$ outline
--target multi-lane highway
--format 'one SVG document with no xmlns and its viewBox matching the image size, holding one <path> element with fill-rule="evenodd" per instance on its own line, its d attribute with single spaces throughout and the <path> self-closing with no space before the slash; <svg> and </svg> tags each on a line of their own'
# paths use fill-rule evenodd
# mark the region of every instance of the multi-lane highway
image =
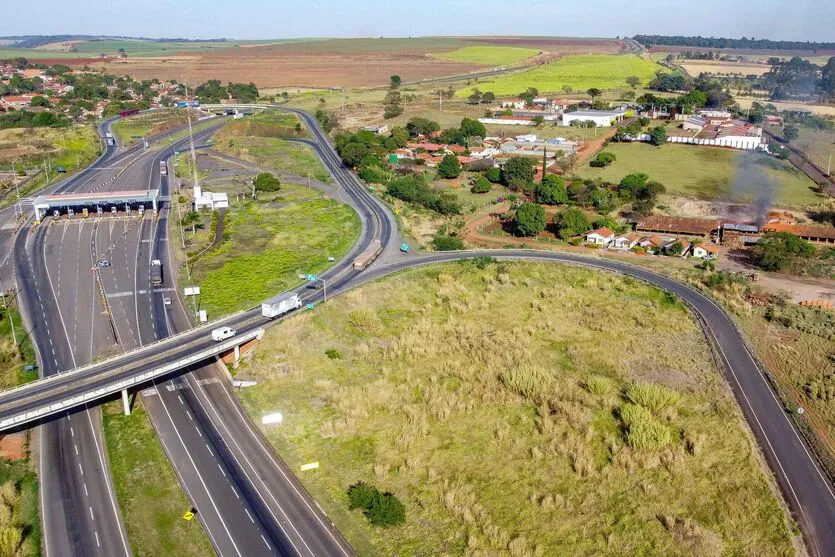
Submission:
<svg viewBox="0 0 835 557">
<path fill-rule="evenodd" d="M 216 366 L 208 365 L 143 391 L 143 397 L 166 450 L 190 498 L 194 502 L 218 552 L 224 555 L 279 554 L 327 555 L 351 553 L 348 546 L 274 454 L 244 414 Z M 366 271 L 354 271 L 346 259 L 325 274 L 330 296 L 407 267 L 487 254 L 502 258 L 528 258 L 587 266 L 630 275 L 670 291 L 685 300 L 703 321 L 706 333 L 726 369 L 731 386 L 814 555 L 835 555 L 835 499 L 832 489 L 759 370 L 732 319 L 708 297 L 667 277 L 621 263 L 598 258 L 556 253 L 506 250 L 404 256 L 398 252 L 394 216 L 380 201 L 370 195 L 351 172 L 345 169 L 313 118 L 303 112 L 299 114 L 313 134 L 313 147 L 358 209 L 364 230 L 352 256 L 378 238 L 385 248 L 378 262 Z M 154 224 L 120 230 L 126 245 L 136 243 L 135 251 L 114 251 L 125 263 L 124 276 L 115 274 L 104 287 L 109 304 L 120 349 L 143 345 L 190 327 L 188 315 L 177 303 L 166 311 L 161 294 L 147 287 L 147 261 L 153 256 L 167 261 L 166 208 Z M 169 342 L 159 342 L 43 384 L 0 394 L 0 417 L 30 404 L 68 396 L 72 392 L 117 380 L 213 345 L 206 329 L 183 332 Z M 241 333 L 270 324 L 254 310 L 232 316 L 227 322 Z M 76 232 L 81 240 L 67 240 L 79 258 L 85 234 L 97 241 L 113 241 L 113 231 L 94 230 Z M 39 293 L 52 286 L 34 277 L 29 289 Z M 79 345 L 68 340 L 55 350 L 65 358 L 75 353 L 65 347 Z M 55 336 L 68 330 L 59 318 Z M 315 302 L 321 294 L 308 291 L 305 298 Z M 75 272 L 71 267 L 60 271 L 61 276 Z M 49 349 L 61 343 L 52 338 Z M 175 284 L 169 273 L 165 284 Z M 51 255 L 44 249 L 44 263 Z"/>
</svg>

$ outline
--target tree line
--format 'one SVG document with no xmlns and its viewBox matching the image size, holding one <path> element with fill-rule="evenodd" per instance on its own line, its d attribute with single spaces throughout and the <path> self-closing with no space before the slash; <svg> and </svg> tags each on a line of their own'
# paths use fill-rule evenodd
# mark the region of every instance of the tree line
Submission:
<svg viewBox="0 0 835 557">
<path fill-rule="evenodd" d="M 684 46 L 708 48 L 727 48 L 761 50 L 810 50 L 810 51 L 835 49 L 835 42 L 789 41 L 749 38 L 743 37 L 739 39 L 693 36 L 639 35 L 631 37 L 635 41 L 648 48 L 654 46 Z"/>
</svg>

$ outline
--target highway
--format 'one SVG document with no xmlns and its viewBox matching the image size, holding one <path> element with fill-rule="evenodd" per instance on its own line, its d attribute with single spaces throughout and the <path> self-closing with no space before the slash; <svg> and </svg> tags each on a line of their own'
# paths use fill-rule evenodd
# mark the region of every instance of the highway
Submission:
<svg viewBox="0 0 835 557">
<path fill-rule="evenodd" d="M 270 471 L 287 472 L 245 416 L 216 366 L 210 365 L 144 390 L 143 399 L 149 407 L 157 402 L 165 414 L 180 406 L 186 417 L 170 417 L 171 428 L 166 430 L 156 418 L 154 423 L 190 498 L 196 503 L 219 554 L 246 554 L 255 547 L 238 548 L 238 530 L 249 520 L 259 536 L 272 553 L 330 555 L 335 547 L 347 554 L 351 551 L 288 472 L 285 478 Z M 311 116 L 299 114 L 313 132 L 315 148 L 344 191 L 358 203 L 364 233 L 351 255 L 358 253 L 375 238 L 382 240 L 385 249 L 377 262 L 365 271 L 354 271 L 346 259 L 325 274 L 329 295 L 336 295 L 369 281 L 409 267 L 484 255 L 507 259 L 533 259 L 585 266 L 626 274 L 668 290 L 683 299 L 702 320 L 707 336 L 725 367 L 728 380 L 798 523 L 814 555 L 835 555 L 835 499 L 831 486 L 808 451 L 760 371 L 732 319 L 710 299 L 690 287 L 644 269 L 596 257 L 521 250 L 502 250 L 400 255 L 394 217 L 384 204 L 369 194 L 353 174 L 343 166 Z M 171 340 L 158 342 L 55 379 L 0 394 L 0 416 L 130 376 L 213 345 L 206 328 L 181 333 Z M 130 336 L 126 328 L 135 327 L 136 346 L 176 331 L 190 327 L 186 312 L 175 304 L 173 311 L 160 306 L 162 296 L 150 294 L 148 313 L 130 324 L 130 308 L 126 308 L 116 335 Z M 213 467 L 229 483 L 234 498 L 241 497 L 244 518 L 225 521 L 226 512 L 217 512 L 217 521 L 208 516 L 222 503 L 214 494 L 224 480 L 202 477 Z M 270 325 L 255 309 L 235 315 L 224 321 L 241 333 Z M 149 242 L 151 249 L 164 249 L 167 243 L 157 224 L 159 242 Z M 32 277 L 30 288 L 42 293 L 47 285 Z M 319 301 L 322 292 L 304 292 L 305 301 Z M 317 539 L 326 544 L 316 551 L 311 544 Z M 136 264 L 136 277 L 145 272 Z M 218 540 L 227 531 L 229 540 Z M 139 291 L 134 277 L 134 294 Z M 124 288 L 114 282 L 112 289 Z M 66 353 L 66 346 L 55 351 Z M 157 223 L 166 217 L 164 210 Z"/>
</svg>

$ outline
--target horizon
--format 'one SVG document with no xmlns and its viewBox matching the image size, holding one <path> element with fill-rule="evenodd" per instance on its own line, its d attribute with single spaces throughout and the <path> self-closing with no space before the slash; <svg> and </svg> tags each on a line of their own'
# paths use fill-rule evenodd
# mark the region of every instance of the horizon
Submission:
<svg viewBox="0 0 835 557">
<path fill-rule="evenodd" d="M 381 0 L 369 0 L 361 5 L 348 4 L 341 0 L 321 0 L 315 4 L 300 0 L 287 0 L 279 6 L 264 0 L 247 0 L 242 7 L 231 8 L 219 0 L 207 0 L 194 8 L 165 0 L 149 0 L 139 8 L 127 0 L 114 0 L 105 4 L 86 0 L 69 3 L 56 0 L 45 0 L 30 10 L 33 17 L 0 20 L 0 36 L 75 34 L 97 36 L 204 39 L 210 37 L 255 41 L 320 38 L 364 38 L 455 37 L 470 36 L 627 37 L 644 34 L 720 37 L 768 37 L 772 40 L 828 42 L 833 40 L 830 22 L 835 19 L 835 4 L 818 5 L 812 0 L 740 0 L 730 3 L 720 0 L 706 0 L 692 14 L 663 0 L 644 0 L 625 13 L 617 0 L 595 0 L 589 5 L 560 5 L 550 0 L 529 0 L 522 5 L 510 5 L 500 0 L 425 0 L 421 10 L 409 5 Z M 62 33 L 65 28 L 75 28 L 77 33 Z M 772 38 L 779 28 L 780 38 Z"/>
</svg>

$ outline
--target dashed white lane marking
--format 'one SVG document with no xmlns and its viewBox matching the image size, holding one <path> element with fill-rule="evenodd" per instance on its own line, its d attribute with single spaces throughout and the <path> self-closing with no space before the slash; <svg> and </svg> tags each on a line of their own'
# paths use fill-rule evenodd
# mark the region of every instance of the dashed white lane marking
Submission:
<svg viewBox="0 0 835 557">
<path fill-rule="evenodd" d="M 235 488 L 233 488 L 235 487 L 230 485 L 231 488 L 237 499 L 240 499 L 240 497 Z"/>
<path fill-rule="evenodd" d="M 193 419 L 191 414 L 187 409 L 186 413 L 190 421 L 193 421 Z"/>
<path fill-rule="evenodd" d="M 90 506 L 88 506 L 89 512 L 92 520 L 94 521 L 95 519 L 92 507 Z"/>
<path fill-rule="evenodd" d="M 74 446 L 75 452 L 78 457 L 79 453 L 79 452 L 77 444 L 74 444 Z"/>
<path fill-rule="evenodd" d="M 245 511 L 248 517 L 253 524 L 254 524 L 254 520 L 247 508 L 244 508 Z"/>
<path fill-rule="evenodd" d="M 83 486 L 85 492 L 85 496 L 89 496 L 88 488 L 87 487 L 86 483 L 84 483 Z"/>
<path fill-rule="evenodd" d="M 195 429 L 199 436 L 202 438 L 203 436 L 199 429 L 195 425 Z"/>
<path fill-rule="evenodd" d="M 219 463 L 217 465 L 218 468 L 221 472 L 224 477 L 226 477 L 225 471 L 223 469 Z"/>
<path fill-rule="evenodd" d="M 71 436 L 74 437 L 74 430 L 71 426 L 70 430 L 71 432 Z"/>
<path fill-rule="evenodd" d="M 80 472 L 81 476 L 84 476 L 84 472 L 81 463 L 78 463 L 78 465 Z"/>
<path fill-rule="evenodd" d="M 97 545 L 97 547 L 101 547 L 99 539 L 98 532 L 96 531 L 94 532 Z"/>
<path fill-rule="evenodd" d="M 261 534 L 261 538 L 264 542 L 269 551 L 270 549 L 271 551 L 271 547 L 270 545 L 267 541 L 263 534 Z"/>
<path fill-rule="evenodd" d="M 214 457 L 214 453 L 213 452 L 209 446 L 210 445 L 206 444 L 206 447 L 211 456 Z"/>
<path fill-rule="evenodd" d="M 178 399 L 181 404 L 181 405 L 185 403 L 184 402 L 181 396 L 178 393 Z"/>
</svg>

